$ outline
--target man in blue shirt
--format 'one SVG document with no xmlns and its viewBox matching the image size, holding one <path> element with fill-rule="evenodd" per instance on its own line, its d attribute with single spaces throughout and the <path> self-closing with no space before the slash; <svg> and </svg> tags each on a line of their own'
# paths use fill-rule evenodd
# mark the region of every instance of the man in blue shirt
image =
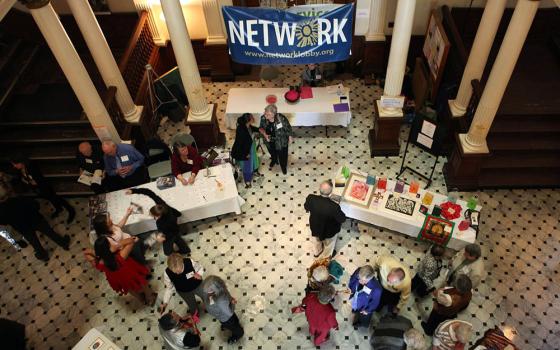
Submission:
<svg viewBox="0 0 560 350">
<path fill-rule="evenodd" d="M 131 145 L 125 144 L 116 144 L 112 141 L 104 141 L 102 145 L 104 156 L 105 169 L 107 177 L 107 186 L 110 191 L 113 191 L 136 186 L 147 182 L 147 171 L 144 162 L 144 156 Z"/>
</svg>

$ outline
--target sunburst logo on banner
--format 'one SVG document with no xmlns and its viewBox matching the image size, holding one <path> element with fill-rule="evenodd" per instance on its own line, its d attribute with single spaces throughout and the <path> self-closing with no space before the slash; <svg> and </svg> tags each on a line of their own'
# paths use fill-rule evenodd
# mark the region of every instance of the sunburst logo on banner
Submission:
<svg viewBox="0 0 560 350">
<path fill-rule="evenodd" d="M 296 31 L 296 37 L 298 41 L 297 44 L 298 47 L 303 47 L 317 44 L 317 31 L 318 29 L 316 20 L 310 20 L 308 21 L 304 21 L 297 26 Z"/>
</svg>

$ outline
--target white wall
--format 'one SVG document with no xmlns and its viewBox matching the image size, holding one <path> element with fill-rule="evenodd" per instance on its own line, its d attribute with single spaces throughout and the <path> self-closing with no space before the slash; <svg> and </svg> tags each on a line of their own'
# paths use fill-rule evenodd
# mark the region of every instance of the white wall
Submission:
<svg viewBox="0 0 560 350">
<path fill-rule="evenodd" d="M 469 7 L 471 0 L 416 0 L 416 5 L 413 29 L 413 35 L 424 35 L 426 30 L 431 11 L 433 9 L 447 4 L 450 7 Z M 388 0 L 387 15 L 387 23 L 385 31 L 385 34 L 391 34 L 393 29 L 388 27 L 388 23 L 394 21 L 397 3 L 397 0 Z M 540 4 L 540 8 L 558 7 L 553 0 L 542 0 Z M 475 7 L 484 7 L 486 3 L 486 0 L 474 0 L 472 6 Z M 515 7 L 517 0 L 508 0 L 507 7 Z"/>
</svg>

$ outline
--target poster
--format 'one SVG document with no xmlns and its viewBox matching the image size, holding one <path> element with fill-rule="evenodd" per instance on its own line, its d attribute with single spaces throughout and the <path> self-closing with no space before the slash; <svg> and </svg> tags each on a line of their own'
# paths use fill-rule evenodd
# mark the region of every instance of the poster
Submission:
<svg viewBox="0 0 560 350">
<path fill-rule="evenodd" d="M 425 135 L 421 133 L 419 133 L 417 137 L 417 142 L 422 145 L 430 149 L 432 148 L 433 140 L 433 139 L 428 137 Z"/>
<path fill-rule="evenodd" d="M 224 6 L 222 10 L 226 29 L 228 36 L 228 46 L 232 60 L 239 63 L 259 65 L 304 64 L 342 61 L 348 58 L 352 44 L 353 4 L 345 4 L 327 12 L 322 12 L 317 16 L 305 16 L 288 11 L 268 8 Z M 310 14 L 310 10 L 302 13 Z"/>
<path fill-rule="evenodd" d="M 355 173 L 350 173 L 350 175 L 343 192 L 342 196 L 344 200 L 353 204 L 358 205 L 365 208 L 369 208 L 372 200 L 372 196 L 375 190 L 376 189 L 374 185 L 367 185 L 367 175 L 363 175 Z"/>
</svg>

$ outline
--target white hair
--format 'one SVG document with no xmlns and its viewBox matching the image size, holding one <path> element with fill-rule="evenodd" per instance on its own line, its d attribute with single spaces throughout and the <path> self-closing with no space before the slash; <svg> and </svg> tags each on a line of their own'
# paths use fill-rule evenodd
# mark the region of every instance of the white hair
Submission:
<svg viewBox="0 0 560 350">
<path fill-rule="evenodd" d="M 313 270 L 312 275 L 313 279 L 318 282 L 322 282 L 326 281 L 329 277 L 329 272 L 326 266 L 321 265 L 319 266 L 318 266 Z"/>
<path fill-rule="evenodd" d="M 455 329 L 455 334 L 458 341 L 464 344 L 468 343 L 471 337 L 472 331 L 472 325 L 468 323 L 461 322 Z"/>
<path fill-rule="evenodd" d="M 320 188 L 320 194 L 324 196 L 329 196 L 332 192 L 332 185 L 330 181 L 325 181 L 321 183 Z"/>
<path fill-rule="evenodd" d="M 423 334 L 419 331 L 413 328 L 411 328 L 404 333 L 403 338 L 404 341 L 407 346 L 406 349 L 409 350 L 420 350 L 424 349 L 425 345 L 425 343 Z"/>
</svg>

